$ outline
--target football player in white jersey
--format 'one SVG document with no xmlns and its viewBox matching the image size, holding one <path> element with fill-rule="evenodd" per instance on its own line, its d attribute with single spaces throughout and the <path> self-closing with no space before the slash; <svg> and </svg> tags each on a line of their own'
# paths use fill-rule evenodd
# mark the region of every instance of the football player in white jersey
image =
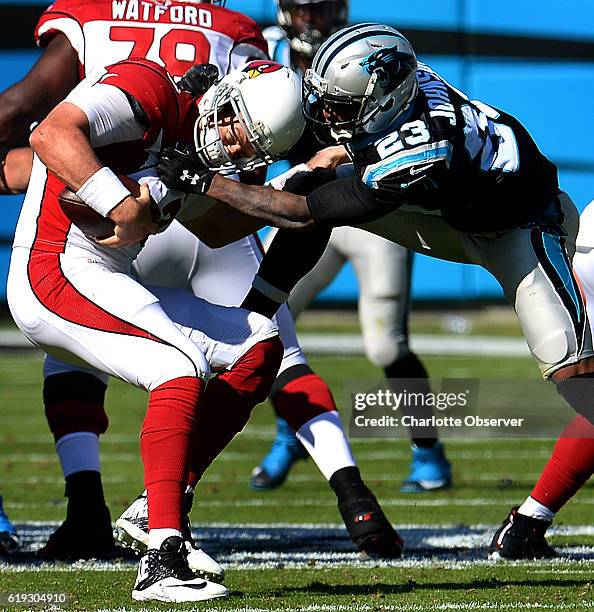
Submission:
<svg viewBox="0 0 594 612">
<path fill-rule="evenodd" d="M 408 329 L 413 253 L 402 246 L 358 228 L 341 227 L 333 229 L 328 245 L 319 262 L 294 288 L 287 304 L 295 319 L 334 278 L 348 260 L 353 264 L 359 286 L 358 310 L 366 355 L 373 364 L 383 369 L 386 377 L 397 387 L 397 379 L 418 379 L 419 392 L 428 390 L 426 368 L 410 348 Z M 275 61 L 294 68 L 300 74 L 304 75 L 321 44 L 332 34 L 348 24 L 349 0 L 276 0 L 278 24 L 262 31 L 269 45 L 269 55 Z M 412 460 L 410 472 L 401 488 L 402 492 L 418 492 L 438 490 L 451 487 L 451 469 L 436 429 L 432 427 L 411 429 L 412 445 Z M 250 484 L 255 490 L 267 490 L 281 486 L 295 461 L 307 456 L 288 423 L 277 414 L 277 433 L 272 448 L 252 473 Z M 292 165 L 305 162 L 322 146 L 315 138 L 306 136 L 289 157 Z M 310 169 L 317 165 L 315 156 L 309 163 Z M 265 244 L 269 244 L 274 233 L 266 235 Z M 431 417 L 430 411 L 417 417 Z"/>
<path fill-rule="evenodd" d="M 9 308 L 19 328 L 35 345 L 69 363 L 86 365 L 106 375 L 115 376 L 149 392 L 148 407 L 139 438 L 147 492 L 147 551 L 140 561 L 133 599 L 178 602 L 212 599 L 229 594 L 225 586 L 202 579 L 188 567 L 185 539 L 185 487 L 194 487 L 212 460 L 244 425 L 252 408 L 269 394 L 284 352 L 275 323 L 262 316 L 245 310 L 210 304 L 185 290 L 138 283 L 133 277 L 131 265 L 143 248 L 148 235 L 164 231 L 177 214 L 191 219 L 199 202 L 168 191 L 155 176 L 154 167 L 162 147 L 192 142 L 195 131 L 213 132 L 205 94 L 198 106 L 196 97 L 201 91 L 183 89 L 201 73 L 208 77 L 207 65 L 191 71 L 178 88 L 164 68 L 147 60 L 133 58 L 108 66 L 83 80 L 33 131 L 30 141 L 35 154 L 31 178 L 15 234 L 7 287 Z M 303 128 L 298 77 L 287 68 L 267 61 L 269 70 L 257 80 L 250 76 L 263 62 L 250 62 L 210 88 L 232 90 L 234 106 L 226 115 L 220 114 L 218 129 L 230 158 L 241 142 L 235 135 L 235 122 L 253 127 L 252 118 L 262 131 L 248 143 L 252 155 L 237 162 L 246 170 L 266 157 L 284 153 L 265 134 L 271 132 L 271 123 L 256 117 L 257 109 L 246 99 L 253 87 L 274 90 L 286 111 L 276 127 L 296 141 Z M 66 186 L 89 208 L 114 223 L 109 230 L 79 227 L 69 217 L 59 198 Z M 138 194 L 119 177 L 127 172 L 140 183 Z M 208 155 L 214 169 L 218 160 Z M 209 381 L 211 371 L 220 374 Z"/>
<path fill-rule="evenodd" d="M 232 65 L 265 54 L 266 45 L 251 19 L 213 4 L 178 0 L 164 5 L 153 0 L 142 4 L 135 1 L 80 3 L 59 0 L 42 17 L 37 29 L 40 43 L 47 46 L 43 56 L 21 83 L 2 94 L 0 109 L 0 135 L 14 120 L 19 124 L 18 108 L 9 101 L 16 99 L 27 100 L 27 112 L 21 116 L 27 121 L 35 119 L 35 103 L 46 109 L 45 91 L 52 90 L 51 100 L 61 99 L 78 79 L 79 70 L 93 70 L 86 58 L 101 61 L 103 49 L 126 56 L 143 53 L 158 63 L 171 63 L 173 76 L 180 76 L 191 62 L 208 59 L 218 64 L 222 74 Z M 112 550 L 111 529 L 100 480 L 99 436 L 107 428 L 107 418 L 103 407 L 106 379 L 84 368 L 77 369 L 50 358 L 45 365 L 44 401 L 66 479 L 66 494 L 69 500 L 67 519 L 40 553 L 47 558 L 73 558 L 102 555 Z M 340 511 L 357 546 L 368 553 L 389 556 L 400 555 L 400 541 L 369 490 L 362 481 L 335 408 L 332 394 L 322 379 L 311 371 L 299 346 L 288 310 L 280 310 L 277 317 L 285 352 L 272 399 L 300 436 L 338 497 Z M 238 305 L 248 291 L 262 255 L 256 237 L 248 236 L 225 248 L 211 248 L 175 222 L 163 233 L 150 239 L 135 263 L 136 274 L 145 282 L 186 288 L 216 304 Z M 146 503 L 141 500 L 122 516 L 146 524 Z M 362 507 L 371 519 L 363 524 L 355 524 Z M 220 279 L 221 268 L 233 275 L 223 284 Z M 208 213 L 201 218 L 203 232 L 208 225 Z M 91 533 L 87 528 L 90 516 L 96 527 Z M 215 235 L 209 245 L 217 247 Z M 138 518 L 138 504 L 143 508 Z M 139 537 L 146 538 L 146 529 Z M 28 125 L 20 123 L 21 131 Z"/>
<path fill-rule="evenodd" d="M 502 526 L 491 545 L 491 554 L 503 558 L 521 558 L 551 554 L 543 535 L 554 513 L 590 475 L 592 467 L 592 436 L 594 432 L 594 355 L 591 330 L 582 294 L 572 268 L 578 225 L 578 213 L 570 198 L 559 187 L 556 168 L 540 151 L 519 120 L 480 101 L 472 101 L 426 65 L 418 63 L 412 46 L 397 30 L 381 24 L 358 24 L 334 34 L 319 50 L 305 79 L 303 106 L 307 119 L 328 142 L 343 142 L 353 163 L 353 175 L 343 178 L 319 172 L 305 177 L 310 183 L 307 196 L 257 186 L 233 185 L 196 164 L 187 169 L 172 151 L 161 165 L 162 176 L 173 186 L 171 169 L 192 171 L 198 179 L 191 191 L 217 198 L 241 212 L 280 228 L 262 263 L 245 305 L 262 313 L 274 312 L 296 283 L 312 267 L 324 251 L 332 227 L 346 225 L 362 227 L 419 252 L 447 260 L 482 265 L 498 279 L 509 302 L 513 305 L 526 339 L 544 377 L 552 381 L 563 398 L 579 414 L 566 431 L 533 494 Z M 575 467 L 563 467 L 564 461 L 580 450 Z M 582 250 L 590 251 L 590 241 L 581 241 Z M 591 267 L 583 277 L 589 283 Z M 556 481 L 567 478 L 562 487 Z"/>
<path fill-rule="evenodd" d="M 101 1 L 90 3 L 77 0 L 58 0 L 42 13 L 35 30 L 36 41 L 44 50 L 38 61 L 21 81 L 0 94 L 0 150 L 4 150 L 28 132 L 30 125 L 41 119 L 76 86 L 80 79 L 107 64 L 133 56 L 144 56 L 166 67 L 175 78 L 180 78 L 197 62 L 213 61 L 222 73 L 251 59 L 267 58 L 266 45 L 256 24 L 248 16 L 220 7 L 224 2 L 175 2 L 168 5 L 153 1 L 142 4 L 135 1 L 115 2 Z M 103 407 L 107 376 L 83 367 L 74 367 L 48 355 L 44 365 L 44 404 L 66 481 L 67 519 L 38 554 L 45 558 L 71 559 L 109 555 L 114 551 L 110 516 L 104 500 L 100 476 L 99 437 L 107 428 L 108 420 Z M 0 192 L 13 193 L 26 189 L 32 158 L 30 147 L 8 151 L 2 162 L 5 173 L 0 174 Z M 89 532 L 85 525 L 92 522 L 95 528 Z"/>
</svg>

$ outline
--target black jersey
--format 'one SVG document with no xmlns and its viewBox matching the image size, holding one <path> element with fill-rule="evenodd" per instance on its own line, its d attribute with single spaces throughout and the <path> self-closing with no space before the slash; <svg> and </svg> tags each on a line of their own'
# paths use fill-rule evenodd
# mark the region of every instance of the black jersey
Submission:
<svg viewBox="0 0 594 612">
<path fill-rule="evenodd" d="M 314 220 L 335 225 L 351 225 L 375 219 L 398 207 L 407 206 L 440 215 L 458 230 L 473 232 L 488 232 L 516 227 L 536 217 L 547 206 L 558 191 L 557 168 L 540 152 L 527 130 L 511 115 L 477 101 L 471 101 L 427 66 L 419 63 L 418 72 L 419 92 L 412 106 L 391 130 L 353 142 L 347 147 L 355 165 L 356 177 L 335 181 L 316 190 L 308 198 L 308 205 Z"/>
</svg>

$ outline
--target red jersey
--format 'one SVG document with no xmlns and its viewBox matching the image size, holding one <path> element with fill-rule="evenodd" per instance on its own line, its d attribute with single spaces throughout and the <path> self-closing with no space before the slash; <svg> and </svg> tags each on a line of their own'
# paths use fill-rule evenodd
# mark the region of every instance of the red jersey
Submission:
<svg viewBox="0 0 594 612">
<path fill-rule="evenodd" d="M 102 73 L 89 77 L 80 83 L 68 97 L 68 101 L 79 106 L 90 116 L 99 115 L 99 120 L 90 121 L 90 142 L 97 139 L 96 125 L 111 124 L 110 131 L 94 149 L 99 159 L 116 173 L 130 174 L 153 168 L 162 148 L 186 140 L 191 133 L 197 114 L 196 102 L 188 93 L 179 91 L 172 78 L 165 69 L 147 60 L 137 59 L 120 62 L 103 69 Z M 36 159 L 29 188 L 15 235 L 14 245 L 60 253 L 69 245 L 101 253 L 124 269 L 139 252 L 141 245 L 112 250 L 103 249 L 72 225 L 62 210 L 57 198 L 65 185 Z M 127 136 L 123 118 L 113 112 L 105 101 L 123 93 L 133 96 L 141 106 L 145 114 L 141 121 L 131 120 L 136 126 L 132 136 Z M 165 193 L 154 193 L 153 189 L 163 189 L 162 183 L 154 178 L 151 192 L 161 213 L 160 228 L 164 229 L 173 219 L 181 207 L 178 196 L 171 192 L 164 198 Z M 146 174 L 154 176 L 154 170 L 149 170 Z"/>
<path fill-rule="evenodd" d="M 251 58 L 267 58 L 267 45 L 257 24 L 246 15 L 217 6 L 188 0 L 74 0 L 58 0 L 44 11 L 35 29 L 36 42 L 43 47 L 58 33 L 64 33 L 79 56 L 81 78 L 100 68 L 131 57 L 144 57 L 166 68 L 175 77 L 180 77 L 194 64 L 211 63 L 217 66 L 222 76 Z"/>
</svg>

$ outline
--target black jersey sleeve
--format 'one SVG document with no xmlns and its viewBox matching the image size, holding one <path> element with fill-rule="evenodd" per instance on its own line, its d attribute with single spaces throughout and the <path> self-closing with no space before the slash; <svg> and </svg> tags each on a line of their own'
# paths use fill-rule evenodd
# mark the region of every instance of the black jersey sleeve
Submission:
<svg viewBox="0 0 594 612">
<path fill-rule="evenodd" d="M 380 189 L 374 189 L 366 185 L 356 176 L 336 180 L 317 188 L 307 196 L 307 206 L 312 217 L 317 224 L 333 226 L 356 225 L 369 222 L 381 217 L 395 209 L 404 202 L 398 202 L 398 198 L 390 197 Z"/>
<path fill-rule="evenodd" d="M 288 179 L 284 187 L 283 191 L 287 191 L 299 195 L 306 196 L 322 185 L 335 181 L 337 177 L 335 169 L 317 168 L 308 172 L 299 172 Z"/>
</svg>

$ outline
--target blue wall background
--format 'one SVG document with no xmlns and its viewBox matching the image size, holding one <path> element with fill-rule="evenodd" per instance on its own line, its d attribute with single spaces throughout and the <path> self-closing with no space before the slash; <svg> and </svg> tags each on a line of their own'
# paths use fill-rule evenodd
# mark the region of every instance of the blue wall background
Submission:
<svg viewBox="0 0 594 612">
<path fill-rule="evenodd" d="M 520 58 L 476 56 L 469 52 L 463 55 L 439 56 L 421 55 L 423 59 L 472 97 L 481 99 L 516 115 L 530 130 L 543 152 L 559 165 L 561 185 L 573 198 L 581 211 L 594 197 L 594 61 L 548 60 L 526 57 Z M 361 0 L 351 0 L 351 21 L 382 21 L 407 29 L 434 30 L 436 36 L 450 32 L 535 37 L 594 44 L 594 2 L 589 0 L 503 0 L 493 4 L 484 0 L 418 0 L 414 2 L 397 0 L 376 0 L 372 3 Z M 418 299 L 489 299 L 502 297 L 498 285 L 488 273 L 474 266 L 463 266 L 417 256 L 414 277 L 414 297 Z M 34 62 L 38 52 L 34 50 L 1 50 L 0 55 L 0 91 L 18 80 Z M 351 268 L 348 264 L 331 285 L 320 295 L 319 300 L 352 301 L 357 297 L 357 284 Z M 248 13 L 260 22 L 269 23 L 274 20 L 273 0 L 228 0 L 227 7 Z M 18 197 L 0 197 L 0 238 L 8 238 L 13 231 L 22 199 Z M 9 246 L 1 246 L 0 251 L 0 299 L 5 299 L 5 278 L 9 256 Z M 19 4 L 40 4 L 28 0 Z"/>
</svg>

